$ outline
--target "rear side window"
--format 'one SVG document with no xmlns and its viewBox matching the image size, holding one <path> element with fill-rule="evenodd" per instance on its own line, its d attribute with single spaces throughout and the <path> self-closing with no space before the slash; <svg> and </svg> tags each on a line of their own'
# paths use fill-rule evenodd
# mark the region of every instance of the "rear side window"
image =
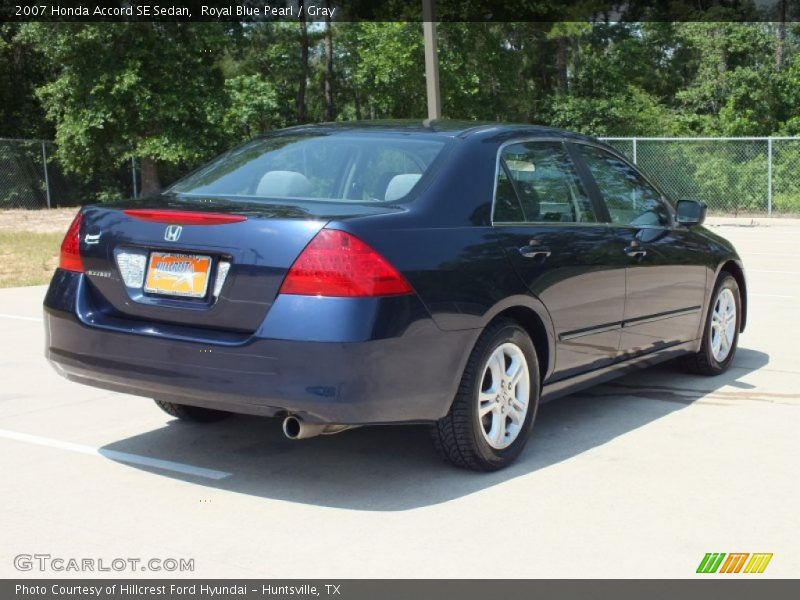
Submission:
<svg viewBox="0 0 800 600">
<path fill-rule="evenodd" d="M 584 190 L 567 151 L 561 142 L 521 142 L 504 147 L 499 159 L 493 220 L 497 222 L 597 222 L 590 199 Z"/>
<path fill-rule="evenodd" d="M 524 222 L 526 219 L 513 185 L 508 175 L 507 169 L 501 164 L 497 179 L 494 208 L 494 213 L 493 220 L 501 222 Z"/>
<path fill-rule="evenodd" d="M 391 202 L 406 198 L 446 145 L 442 140 L 419 139 L 410 137 L 337 135 L 279 136 L 252 141 L 226 154 L 172 186 L 170 192 L 208 197 L 247 198 L 252 200 L 287 199 L 368 202 Z"/>
<path fill-rule="evenodd" d="M 579 148 L 596 182 L 610 215 L 612 223 L 624 225 L 645 226 L 662 226 L 669 224 L 669 214 L 660 193 L 643 179 L 637 171 L 623 160 L 600 148 L 581 144 Z"/>
</svg>

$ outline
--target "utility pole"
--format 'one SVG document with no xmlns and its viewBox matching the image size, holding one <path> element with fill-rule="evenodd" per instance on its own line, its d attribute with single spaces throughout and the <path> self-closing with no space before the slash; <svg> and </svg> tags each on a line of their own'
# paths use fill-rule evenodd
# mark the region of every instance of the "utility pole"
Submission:
<svg viewBox="0 0 800 600">
<path fill-rule="evenodd" d="M 428 117 L 428 121 L 441 118 L 441 102 L 439 82 L 437 42 L 438 43 L 434 9 L 435 0 L 422 0 L 423 16 L 423 28 L 425 59 L 425 69 Z"/>
</svg>

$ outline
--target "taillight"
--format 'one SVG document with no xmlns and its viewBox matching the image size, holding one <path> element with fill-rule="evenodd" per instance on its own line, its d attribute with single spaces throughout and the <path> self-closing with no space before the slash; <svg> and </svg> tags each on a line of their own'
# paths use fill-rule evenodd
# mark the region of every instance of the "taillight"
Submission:
<svg viewBox="0 0 800 600">
<path fill-rule="evenodd" d="M 61 244 L 59 266 L 62 269 L 77 272 L 84 272 L 82 260 L 80 253 L 80 231 L 82 219 L 82 214 L 80 210 L 73 220 Z"/>
<path fill-rule="evenodd" d="M 292 266 L 283 283 L 279 293 L 286 294 L 338 297 L 368 297 L 402 295 L 409 294 L 414 291 L 403 276 L 380 255 L 363 241 L 346 232 L 330 229 L 323 229 L 313 239 L 303 251 Z"/>
<path fill-rule="evenodd" d="M 155 209 L 125 209 L 123 212 L 127 215 L 141 220 L 169 224 L 194 225 L 217 225 L 241 222 L 247 220 L 246 216 L 221 213 Z"/>
</svg>

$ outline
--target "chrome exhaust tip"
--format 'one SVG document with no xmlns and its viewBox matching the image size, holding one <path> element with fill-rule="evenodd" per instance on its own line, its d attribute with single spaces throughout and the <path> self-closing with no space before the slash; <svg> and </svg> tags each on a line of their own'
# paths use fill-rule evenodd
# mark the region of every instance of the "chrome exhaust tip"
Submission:
<svg viewBox="0 0 800 600">
<path fill-rule="evenodd" d="M 291 439 L 299 439 L 302 431 L 302 422 L 294 416 L 287 416 L 283 421 L 282 426 L 282 430 L 286 438 Z"/>
<path fill-rule="evenodd" d="M 329 435 L 341 432 L 350 428 L 351 426 L 334 424 L 317 424 L 307 423 L 298 417 L 293 415 L 289 415 L 283 420 L 282 427 L 283 434 L 289 439 L 294 440 L 306 439 L 320 435 Z"/>
</svg>

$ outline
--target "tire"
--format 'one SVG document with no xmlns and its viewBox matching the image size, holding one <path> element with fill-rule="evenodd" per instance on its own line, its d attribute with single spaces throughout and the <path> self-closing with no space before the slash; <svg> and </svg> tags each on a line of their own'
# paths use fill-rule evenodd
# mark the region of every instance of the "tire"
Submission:
<svg viewBox="0 0 800 600">
<path fill-rule="evenodd" d="M 216 422 L 229 417 L 232 413 L 225 411 L 211 409 L 181 404 L 158 400 L 154 400 L 157 406 L 169 415 L 188 422 L 201 422 L 205 423 Z"/>
<path fill-rule="evenodd" d="M 538 408 L 540 393 L 538 362 L 534 346 L 527 332 L 513 320 L 503 319 L 492 323 L 480 336 L 469 358 L 457 393 L 447 415 L 432 426 L 433 441 L 438 453 L 446 460 L 458 467 L 481 471 L 494 471 L 508 466 L 519 456 L 528 440 Z M 511 375 L 515 374 L 514 364 L 518 364 L 521 371 L 515 384 Z M 525 415 L 520 417 L 523 399 Z M 502 365 L 496 357 L 502 357 Z"/>
<path fill-rule="evenodd" d="M 718 375 L 725 372 L 733 361 L 737 349 L 739 332 L 741 324 L 741 299 L 739 287 L 735 278 L 727 272 L 722 272 L 712 294 L 706 318 L 700 350 L 696 353 L 682 357 L 679 361 L 684 370 L 690 373 L 711 376 Z M 719 322 L 720 312 L 728 315 L 721 326 L 715 328 L 715 323 Z M 735 313 L 731 316 L 725 309 L 732 299 Z M 719 340 L 723 345 L 727 345 L 727 352 L 722 352 L 722 346 L 717 346 L 714 340 Z M 727 325 L 728 335 L 724 334 Z"/>
</svg>

